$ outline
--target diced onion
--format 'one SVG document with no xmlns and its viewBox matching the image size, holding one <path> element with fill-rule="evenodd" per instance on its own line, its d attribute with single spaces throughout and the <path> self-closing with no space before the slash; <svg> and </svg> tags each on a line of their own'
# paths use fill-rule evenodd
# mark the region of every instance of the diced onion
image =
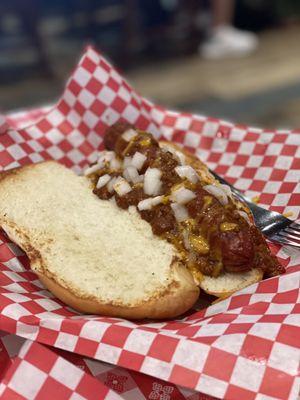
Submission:
<svg viewBox="0 0 300 400">
<path fill-rule="evenodd" d="M 138 204 L 138 206 L 137 206 L 140 211 L 146 210 L 150 210 L 152 207 L 152 198 L 147 198 L 149 199 L 141 200 Z"/>
<path fill-rule="evenodd" d="M 114 157 L 115 159 L 115 153 L 112 151 L 106 151 L 104 150 L 98 154 L 98 160 L 96 164 L 89 167 L 85 170 L 84 175 L 86 176 L 91 174 L 99 170 L 105 166 L 103 165 L 107 162 L 110 162 Z"/>
<path fill-rule="evenodd" d="M 181 204 L 185 204 L 187 203 L 196 197 L 195 193 L 190 190 L 183 187 L 180 187 L 180 188 L 171 193 L 170 199 L 175 202 Z"/>
<path fill-rule="evenodd" d="M 145 173 L 144 180 L 144 190 L 145 194 L 152 196 L 158 195 L 160 191 L 161 185 L 162 183 L 160 179 L 161 177 L 161 171 L 157 168 L 148 168 Z"/>
<path fill-rule="evenodd" d="M 99 161 L 97 162 L 110 162 L 114 157 L 115 159 L 115 152 L 111 151 L 103 151 L 99 153 Z"/>
<path fill-rule="evenodd" d="M 118 158 L 114 157 L 110 162 L 110 165 L 111 169 L 116 170 L 120 169 L 121 167 L 121 162 Z"/>
<path fill-rule="evenodd" d="M 121 197 L 130 192 L 132 189 L 128 182 L 123 178 L 119 177 L 115 183 L 114 182 L 113 188 L 120 197 Z"/>
<path fill-rule="evenodd" d="M 132 166 L 129 166 L 124 170 L 123 175 L 124 177 L 127 181 L 135 183 L 141 182 L 141 179 L 136 168 Z"/>
<path fill-rule="evenodd" d="M 191 166 L 187 165 L 180 165 L 182 166 L 177 166 L 175 169 L 176 173 L 182 178 L 187 178 L 190 182 L 195 183 L 197 183 L 198 179 L 199 179 L 197 174 L 196 172 Z"/>
<path fill-rule="evenodd" d="M 97 170 L 102 168 L 104 167 L 106 163 L 108 163 L 115 158 L 115 153 L 112 151 L 103 151 L 99 153 L 99 157 L 97 162 L 98 163 L 93 166 L 89 168 L 85 171 L 85 175 L 88 175 L 92 173 L 97 171 Z M 98 166 L 98 169 L 97 168 L 96 166 Z M 91 171 L 93 172 L 90 172 Z"/>
<path fill-rule="evenodd" d="M 245 211 L 239 210 L 237 211 L 239 215 L 245 219 L 248 223 L 250 223 L 250 219 L 248 215 Z"/>
<path fill-rule="evenodd" d="M 163 199 L 163 196 L 157 196 L 153 198 L 150 198 L 143 200 L 138 203 L 138 209 L 141 211 L 146 210 L 150 210 L 152 207 L 157 205 L 161 203 Z"/>
<path fill-rule="evenodd" d="M 104 186 L 109 182 L 111 178 L 110 175 L 106 174 L 104 175 L 100 177 L 99 177 L 96 187 L 98 189 Z"/>
<path fill-rule="evenodd" d="M 123 177 L 128 181 L 130 181 L 130 177 L 128 171 L 128 167 L 124 169 L 123 173 Z"/>
<path fill-rule="evenodd" d="M 138 170 L 140 170 L 143 166 L 143 165 L 147 158 L 145 155 L 139 152 L 136 152 L 133 156 L 132 158 L 131 165 L 134 167 Z"/>
<path fill-rule="evenodd" d="M 160 144 L 160 146 L 162 150 L 162 151 L 167 152 L 169 152 L 173 154 L 174 152 L 174 148 L 168 143 L 163 142 L 163 143 Z"/>
<path fill-rule="evenodd" d="M 181 205 L 177 203 L 173 203 L 172 202 L 171 207 L 174 213 L 175 217 L 177 221 L 177 222 L 181 222 L 189 218 L 188 212 L 185 206 Z"/>
<path fill-rule="evenodd" d="M 228 199 L 227 195 L 223 189 L 219 186 L 210 184 L 202 187 L 205 190 L 212 195 L 217 198 L 222 205 L 227 205 L 228 203 Z"/>
<path fill-rule="evenodd" d="M 110 193 L 114 191 L 114 187 L 113 187 L 116 182 L 119 179 L 115 177 L 114 177 L 108 182 L 107 187 L 107 188 Z"/>
<path fill-rule="evenodd" d="M 124 168 L 125 168 L 131 165 L 132 158 L 127 156 L 124 158 L 123 164 Z"/>
<path fill-rule="evenodd" d="M 177 150 L 172 146 L 168 144 L 162 144 L 161 146 L 163 151 L 167 151 L 173 154 L 177 160 L 181 165 L 185 165 L 186 159 L 185 160 L 185 155 L 180 151 Z"/>
<path fill-rule="evenodd" d="M 122 138 L 126 141 L 128 142 L 136 136 L 137 136 L 137 132 L 136 131 L 132 129 L 130 129 L 126 130 L 122 135 Z"/>
<path fill-rule="evenodd" d="M 96 172 L 102 168 L 100 164 L 99 166 L 98 162 L 97 164 L 93 165 L 92 166 L 87 168 L 84 172 L 84 175 L 87 176 Z"/>
<path fill-rule="evenodd" d="M 184 230 L 182 233 L 183 238 L 184 246 L 186 250 L 190 250 L 191 248 L 189 239 L 189 235 L 187 230 Z"/>
<path fill-rule="evenodd" d="M 183 165 L 186 163 L 186 159 L 184 154 L 182 152 L 178 151 L 176 151 L 175 154 L 175 156 L 177 156 L 178 160 L 182 166 Z"/>
<path fill-rule="evenodd" d="M 225 184 L 220 184 L 220 186 L 226 194 L 228 197 L 232 197 L 232 192 L 230 186 L 229 186 Z"/>
<path fill-rule="evenodd" d="M 162 203 L 164 196 L 157 196 L 153 198 L 152 199 L 152 205 L 155 206 L 161 203 Z"/>
</svg>

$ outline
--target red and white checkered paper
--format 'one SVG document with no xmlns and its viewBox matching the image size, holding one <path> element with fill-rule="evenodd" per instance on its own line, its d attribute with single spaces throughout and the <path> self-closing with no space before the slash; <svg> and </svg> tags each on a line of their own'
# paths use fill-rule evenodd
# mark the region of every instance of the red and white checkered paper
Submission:
<svg viewBox="0 0 300 400">
<path fill-rule="evenodd" d="M 46 347 L 34 342 L 17 337 L 13 335 L 3 335 L 1 342 L 2 358 L 6 357 L 7 361 L 3 368 L 0 386 L 0 398 L 4 400 L 23 399 L 25 400 L 30 399 L 43 400 L 47 399 L 76 400 L 104 399 L 105 400 L 121 400 L 122 398 L 108 386 L 100 380 L 94 379 L 89 373 L 85 372 L 84 367 L 79 368 L 50 350 Z"/>
<path fill-rule="evenodd" d="M 64 400 L 70 399 L 77 400 L 83 399 L 92 400 L 96 399 L 115 400 L 144 400 L 148 399 L 157 400 L 218 400 L 212 397 L 198 393 L 193 390 L 184 388 L 134 371 L 115 366 L 58 349 L 50 348 L 12 334 L 0 332 L 0 400 L 20 399 L 51 400 L 55 399 Z"/>
<path fill-rule="evenodd" d="M 242 290 L 226 300 L 177 320 L 158 322 L 132 322 L 122 319 L 80 315 L 58 301 L 47 291 L 29 269 L 27 257 L 2 234 L 0 248 L 0 329 L 24 338 L 135 371 L 220 398 L 233 399 L 296 399 L 299 392 L 300 326 L 300 251 L 272 244 L 273 250 L 288 269 L 285 275 L 266 280 Z M 2 125 L 11 125 L 10 129 L 0 134 L 0 163 L 4 169 L 48 159 L 55 159 L 79 172 L 94 159 L 101 145 L 105 128 L 120 119 L 127 120 L 140 128 L 149 130 L 157 137 L 162 136 L 181 144 L 198 155 L 219 173 L 251 196 L 259 194 L 262 205 L 281 212 L 293 211 L 295 220 L 298 216 L 300 200 L 300 131 L 270 131 L 233 124 L 212 118 L 165 110 L 138 95 L 110 64 L 90 47 L 71 76 L 59 104 L 50 109 L 37 110 L 27 117 L 22 113 L 2 121 Z M 163 393 L 148 398 L 167 399 L 168 393 Z M 30 118 L 39 120 L 28 125 Z"/>
</svg>

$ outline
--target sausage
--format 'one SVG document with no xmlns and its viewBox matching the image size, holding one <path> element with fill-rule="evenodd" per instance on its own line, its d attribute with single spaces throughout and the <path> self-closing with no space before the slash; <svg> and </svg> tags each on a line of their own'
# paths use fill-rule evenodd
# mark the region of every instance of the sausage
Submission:
<svg viewBox="0 0 300 400">
<path fill-rule="evenodd" d="M 245 230 L 222 232 L 220 235 L 221 246 L 223 258 L 223 265 L 226 271 L 231 272 L 240 272 L 250 270 L 253 266 L 254 252 L 254 248 L 253 243 L 251 239 L 251 235 L 248 229 L 243 229 Z"/>
<path fill-rule="evenodd" d="M 267 278 L 271 277 L 276 276 L 285 272 L 285 268 L 279 263 L 277 259 L 270 251 L 268 247 L 264 245 L 263 238 L 262 234 L 256 226 L 252 225 L 250 228 L 252 238 L 255 248 L 255 265 L 263 270 Z"/>
<path fill-rule="evenodd" d="M 278 262 L 277 258 L 272 254 L 268 254 L 263 252 L 263 249 L 262 251 L 259 255 L 258 260 L 258 266 L 262 268 L 262 269 L 265 273 L 267 278 L 276 276 L 285 272 L 285 268 L 280 264 Z"/>
</svg>

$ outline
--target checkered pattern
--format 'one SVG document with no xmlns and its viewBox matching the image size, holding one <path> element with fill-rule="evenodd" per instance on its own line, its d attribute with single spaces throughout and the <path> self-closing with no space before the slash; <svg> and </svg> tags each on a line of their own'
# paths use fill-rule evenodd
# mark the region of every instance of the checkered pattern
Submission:
<svg viewBox="0 0 300 400">
<path fill-rule="evenodd" d="M 0 400 L 19 398 L 18 395 L 25 399 L 36 399 L 51 400 L 55 397 L 59 399 L 108 399 L 115 400 L 123 398 L 135 400 L 144 400 L 148 399 L 159 400 L 214 400 L 214 398 L 139 373 L 83 357 L 79 355 L 59 350 L 52 351 L 42 345 L 27 340 L 11 334 L 0 332 L 0 354 L 6 354 L 1 358 L 0 369 Z M 28 386 L 28 378 L 32 378 Z"/>
<path fill-rule="evenodd" d="M 296 399 L 299 388 L 298 371 L 300 356 L 299 342 L 300 332 L 300 253 L 272 244 L 272 249 L 288 269 L 285 275 L 260 282 L 237 293 L 228 299 L 179 320 L 155 323 L 135 323 L 119 319 L 77 315 L 52 297 L 29 270 L 27 258 L 2 234 L 0 246 L 0 328 L 26 338 L 146 374 L 220 398 L 237 399 Z M 56 106 L 42 114 L 38 121 L 25 128 L 19 128 L 19 121 L 10 116 L 11 129 L 0 136 L 0 161 L 4 169 L 52 158 L 78 171 L 93 160 L 102 142 L 102 134 L 107 126 L 122 118 L 152 132 L 157 137 L 162 136 L 181 144 L 199 156 L 250 196 L 259 194 L 262 204 L 275 210 L 294 212 L 294 218 L 298 218 L 300 195 L 300 131 L 267 131 L 233 124 L 210 118 L 168 111 L 140 97 L 103 57 L 90 48 L 82 59 L 69 81 L 61 99 Z"/>
<path fill-rule="evenodd" d="M 51 110 L 51 106 L 44 106 L 46 107 L 36 109 L 14 112 L 11 118 L 10 115 L 4 116 L 0 116 L 0 120 L 4 121 L 6 125 L 2 125 L 7 127 L 3 130 L 4 133 L 8 128 L 13 126 L 18 128 L 19 129 L 25 126 L 27 127 L 32 124 L 40 118 L 41 118 L 45 115 Z M 1 126 L 1 121 L 0 123 L 0 128 Z M 0 130 L 1 132 L 1 127 Z"/>
<path fill-rule="evenodd" d="M 13 359 L 10 366 L 5 372 L 0 385 L 0 400 L 20 399 L 29 400 L 45 400 L 49 399 L 74 400 L 87 400 L 94 399 L 115 400 L 122 399 L 117 393 L 79 368 L 73 365 L 64 359 L 38 343 L 26 340 L 23 344 L 18 353 Z"/>
</svg>

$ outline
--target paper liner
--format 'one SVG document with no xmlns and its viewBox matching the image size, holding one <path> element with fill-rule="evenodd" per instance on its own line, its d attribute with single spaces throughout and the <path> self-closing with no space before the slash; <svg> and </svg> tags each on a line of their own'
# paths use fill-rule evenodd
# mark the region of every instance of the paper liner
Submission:
<svg viewBox="0 0 300 400">
<path fill-rule="evenodd" d="M 40 400 L 55 399 L 85 399 L 90 400 L 95 399 L 116 400 L 121 399 L 144 400 L 148 399 L 157 400 L 214 400 L 215 398 L 186 389 L 134 371 L 128 370 L 61 350 L 52 348 L 52 350 L 43 345 L 22 338 L 14 335 L 0 332 L 0 352 L 1 356 L 0 371 L 0 400 L 16 398 Z"/>
<path fill-rule="evenodd" d="M 299 251 L 273 244 L 271 248 L 288 270 L 285 275 L 262 281 L 235 294 L 228 299 L 186 317 L 173 321 L 136 323 L 120 319 L 79 315 L 55 299 L 41 284 L 29 268 L 27 257 L 2 234 L 0 245 L 0 328 L 27 339 L 133 370 L 182 386 L 220 398 L 237 399 L 295 399 L 299 390 L 300 330 L 299 300 L 300 262 Z M 262 205 L 281 212 L 290 211 L 298 218 L 300 199 L 300 131 L 272 131 L 238 125 L 208 117 L 165 110 L 138 95 L 109 63 L 93 49 L 89 48 L 71 77 L 58 104 L 50 109 L 31 111 L 26 119 L 26 113 L 10 116 L 1 122 L 12 127 L 0 135 L 0 161 L 2 168 L 6 169 L 48 159 L 55 159 L 79 172 L 93 160 L 102 143 L 102 136 L 107 126 L 121 119 L 128 121 L 141 128 L 185 146 L 250 197 L 258 194 Z"/>
</svg>

